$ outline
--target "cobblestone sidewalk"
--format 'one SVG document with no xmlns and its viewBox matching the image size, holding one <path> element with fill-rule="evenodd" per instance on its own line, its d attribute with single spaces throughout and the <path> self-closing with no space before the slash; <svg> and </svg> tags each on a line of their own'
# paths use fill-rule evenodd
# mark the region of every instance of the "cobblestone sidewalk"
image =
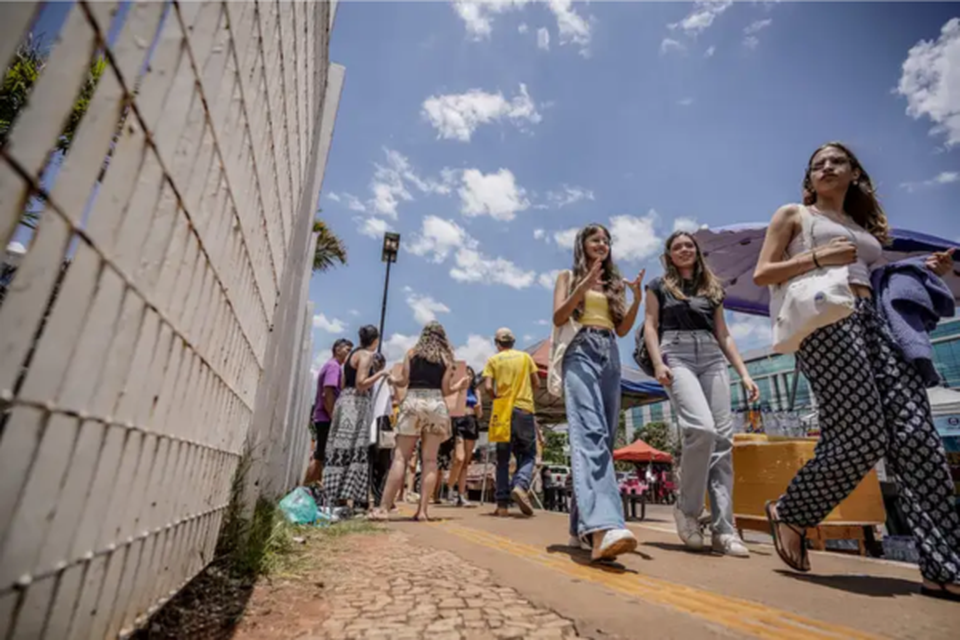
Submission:
<svg viewBox="0 0 960 640">
<path fill-rule="evenodd" d="M 467 563 L 452 553 L 417 546 L 406 534 L 394 531 L 376 535 L 351 536 L 338 540 L 333 550 L 325 549 L 322 557 L 308 552 L 305 556 L 318 565 L 299 587 L 294 580 L 255 591 L 251 604 L 234 637 L 238 640 L 281 637 L 319 639 L 387 638 L 392 639 L 434 638 L 439 639 L 562 638 L 579 637 L 572 622 L 549 610 L 535 606 L 521 597 L 515 590 L 495 585 L 488 571 Z M 322 583 L 323 588 L 310 603 L 294 604 L 303 597 L 303 588 Z M 270 619 L 272 612 L 289 617 L 295 613 L 301 618 L 279 628 Z M 290 589 L 290 600 L 282 592 Z"/>
</svg>

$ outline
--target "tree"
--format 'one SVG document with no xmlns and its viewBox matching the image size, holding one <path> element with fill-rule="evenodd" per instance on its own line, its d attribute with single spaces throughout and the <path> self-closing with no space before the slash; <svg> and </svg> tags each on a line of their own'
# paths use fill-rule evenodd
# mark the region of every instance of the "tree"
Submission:
<svg viewBox="0 0 960 640">
<path fill-rule="evenodd" d="M 0 90 L 0 146 L 5 145 L 18 116 L 27 103 L 32 89 L 45 67 L 47 61 L 46 50 L 41 39 L 30 34 L 18 47 L 11 62 L 6 70 Z M 88 108 L 96 87 L 106 68 L 106 59 L 101 55 L 97 55 L 91 60 L 87 77 L 83 84 L 56 144 L 56 151 L 61 155 L 67 152 L 72 142 L 79 124 Z M 39 198 L 33 198 L 23 213 L 21 224 L 30 228 L 35 228 L 43 205 Z"/>
<path fill-rule="evenodd" d="M 641 440 L 654 448 L 669 454 L 676 456 L 676 447 L 670 435 L 670 426 L 665 422 L 649 422 L 634 433 L 634 441 Z"/>
<path fill-rule="evenodd" d="M 347 265 L 347 249 L 342 240 L 331 231 L 324 221 L 315 218 L 313 225 L 313 232 L 317 234 L 317 240 L 315 248 L 312 268 L 315 273 L 325 271 L 335 266 L 338 261 L 342 265 Z"/>
<path fill-rule="evenodd" d="M 545 429 L 543 430 L 545 441 L 542 456 L 545 463 L 561 465 L 566 464 L 567 458 L 564 452 L 564 448 L 568 442 L 566 434 Z"/>
</svg>

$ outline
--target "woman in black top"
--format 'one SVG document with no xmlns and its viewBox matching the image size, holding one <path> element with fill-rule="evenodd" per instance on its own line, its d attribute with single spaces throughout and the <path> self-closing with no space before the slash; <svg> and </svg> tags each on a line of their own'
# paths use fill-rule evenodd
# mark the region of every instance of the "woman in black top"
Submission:
<svg viewBox="0 0 960 640">
<path fill-rule="evenodd" d="M 439 445 L 450 437 L 450 419 L 444 397 L 457 392 L 469 383 L 467 376 L 453 384 L 455 358 L 442 325 L 434 321 L 425 326 L 417 343 L 405 356 L 401 375 L 388 377 L 390 384 L 408 388 L 400 407 L 396 428 L 397 438 L 394 458 L 379 508 L 371 515 L 371 519 L 386 519 L 401 485 L 407 465 L 414 454 L 417 443 L 421 438 L 422 462 L 420 504 L 414 519 L 420 521 L 429 520 L 427 508 L 437 482 L 437 456 Z"/>
<path fill-rule="evenodd" d="M 343 388 L 334 407 L 323 474 L 323 489 L 327 500 L 350 505 L 367 502 L 369 485 L 369 428 L 372 418 L 372 400 L 370 390 L 379 380 L 387 375 L 385 371 L 374 371 L 374 360 L 379 342 L 379 330 L 371 324 L 359 329 L 360 347 L 351 352 L 343 363 Z"/>
<path fill-rule="evenodd" d="M 649 284 L 644 329 L 644 337 L 658 380 L 668 393 L 683 434 L 680 494 L 674 512 L 679 537 L 690 549 L 701 550 L 705 545 L 698 521 L 709 485 L 713 552 L 747 558 L 750 554 L 737 535 L 733 520 L 732 419 L 728 360 L 737 370 L 752 403 L 759 398 L 758 388 L 749 375 L 726 324 L 722 304 L 724 294 L 722 285 L 706 264 L 693 235 L 678 231 L 668 238 L 662 259 L 665 274 Z"/>
</svg>

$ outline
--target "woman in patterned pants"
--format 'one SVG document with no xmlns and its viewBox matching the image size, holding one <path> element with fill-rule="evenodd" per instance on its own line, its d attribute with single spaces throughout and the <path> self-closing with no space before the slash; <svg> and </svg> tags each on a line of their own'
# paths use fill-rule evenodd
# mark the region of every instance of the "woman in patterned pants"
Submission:
<svg viewBox="0 0 960 640">
<path fill-rule="evenodd" d="M 886 216 L 875 196 L 872 183 L 853 153 L 840 143 L 829 143 L 818 149 L 809 162 L 803 185 L 804 204 L 782 206 L 771 220 L 754 276 L 757 285 L 777 285 L 815 269 L 847 267 L 849 284 L 857 298 L 855 312 L 847 318 L 816 330 L 804 339 L 797 355 L 801 370 L 808 379 L 819 406 L 820 438 L 813 458 L 798 473 L 783 496 L 766 508 L 779 555 L 792 568 L 807 572 L 810 568 L 805 545 L 805 529 L 817 525 L 852 491 L 881 458 L 885 458 L 900 487 L 900 502 L 917 541 L 924 595 L 960 601 L 960 519 L 953 504 L 953 486 L 941 440 L 934 427 L 928 398 L 919 371 L 905 359 L 875 308 L 868 275 L 882 262 L 882 245 L 890 237 Z M 942 276 L 953 267 L 951 251 L 930 255 L 925 266 Z"/>
</svg>

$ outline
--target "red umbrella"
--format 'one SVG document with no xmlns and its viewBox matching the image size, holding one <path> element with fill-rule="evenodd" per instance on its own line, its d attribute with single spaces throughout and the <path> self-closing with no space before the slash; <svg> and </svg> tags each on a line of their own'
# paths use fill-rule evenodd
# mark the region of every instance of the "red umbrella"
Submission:
<svg viewBox="0 0 960 640">
<path fill-rule="evenodd" d="M 641 440 L 637 440 L 629 445 L 614 451 L 614 460 L 618 461 L 639 462 L 672 462 L 673 458 L 670 454 L 657 450 Z"/>
</svg>

